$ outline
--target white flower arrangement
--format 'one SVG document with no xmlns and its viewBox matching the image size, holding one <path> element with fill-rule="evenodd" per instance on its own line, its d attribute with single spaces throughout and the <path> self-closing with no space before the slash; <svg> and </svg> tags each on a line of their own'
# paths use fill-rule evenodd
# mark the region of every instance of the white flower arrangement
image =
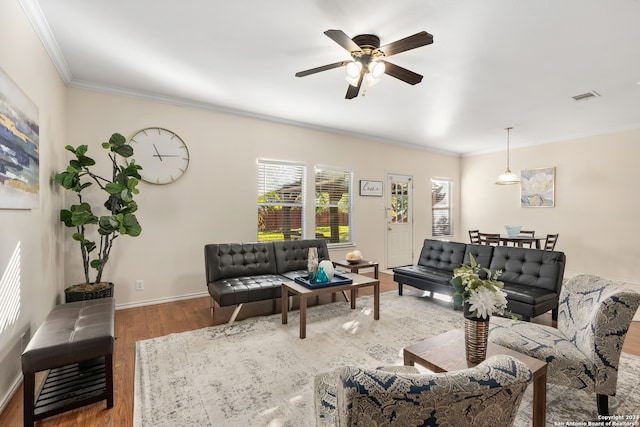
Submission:
<svg viewBox="0 0 640 427">
<path fill-rule="evenodd" d="M 463 264 L 454 270 L 454 275 L 451 281 L 455 291 L 453 297 L 455 304 L 461 306 L 466 302 L 470 304 L 469 311 L 473 317 L 488 319 L 490 315 L 495 314 L 504 315 L 507 307 L 506 293 L 501 290 L 504 286 L 503 282 L 497 280 L 503 271 L 498 270 L 493 273 L 488 268 L 482 268 L 476 261 L 474 257 L 470 254 L 470 265 Z M 482 271 L 486 274 L 486 280 L 480 277 Z"/>
</svg>

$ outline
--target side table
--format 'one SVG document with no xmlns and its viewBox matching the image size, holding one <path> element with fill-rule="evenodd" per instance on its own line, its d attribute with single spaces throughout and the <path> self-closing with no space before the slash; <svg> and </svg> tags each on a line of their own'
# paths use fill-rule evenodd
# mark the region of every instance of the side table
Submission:
<svg viewBox="0 0 640 427">
<path fill-rule="evenodd" d="M 470 368 L 478 364 L 466 360 L 464 337 L 464 330 L 452 330 L 445 333 L 407 347 L 403 349 L 404 359 L 404 364 L 412 366 L 416 363 L 434 372 L 439 373 Z M 489 341 L 487 351 L 487 357 L 502 354 L 510 355 L 526 364 L 533 373 L 533 427 L 544 427 L 546 416 L 546 399 L 547 363 L 493 343 Z"/>
<path fill-rule="evenodd" d="M 377 279 L 379 278 L 379 264 L 375 262 L 365 260 L 361 260 L 355 263 L 352 263 L 346 260 L 340 260 L 338 261 L 332 261 L 334 267 L 338 267 L 348 269 L 352 273 L 359 274 L 359 270 L 365 268 L 374 268 L 374 278 Z"/>
</svg>

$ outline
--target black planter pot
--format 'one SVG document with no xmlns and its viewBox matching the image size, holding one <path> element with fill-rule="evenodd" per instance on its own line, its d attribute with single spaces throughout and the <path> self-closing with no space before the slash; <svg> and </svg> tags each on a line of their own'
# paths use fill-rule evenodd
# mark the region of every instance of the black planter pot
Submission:
<svg viewBox="0 0 640 427">
<path fill-rule="evenodd" d="M 103 289 L 92 291 L 94 290 L 81 291 L 73 290 L 74 286 L 71 286 L 65 289 L 65 303 L 89 300 L 103 298 L 113 297 L 114 289 L 114 283 L 108 282 L 109 287 Z"/>
</svg>

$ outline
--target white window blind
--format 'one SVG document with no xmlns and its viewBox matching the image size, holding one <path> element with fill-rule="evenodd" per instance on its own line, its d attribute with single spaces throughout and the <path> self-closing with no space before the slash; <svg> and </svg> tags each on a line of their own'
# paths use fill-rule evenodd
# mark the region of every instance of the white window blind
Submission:
<svg viewBox="0 0 640 427">
<path fill-rule="evenodd" d="M 304 234 L 304 215 L 306 175 L 306 167 L 301 164 L 264 160 L 258 160 L 258 241 L 266 241 L 300 239 Z"/>
<path fill-rule="evenodd" d="M 315 236 L 327 239 L 328 243 L 347 243 L 352 241 L 352 229 L 351 225 L 353 173 L 349 171 L 328 167 L 316 166 L 315 171 Z"/>
<path fill-rule="evenodd" d="M 432 191 L 432 237 L 445 236 L 453 236 L 453 220 L 451 202 L 452 181 L 448 179 L 431 179 Z"/>
</svg>

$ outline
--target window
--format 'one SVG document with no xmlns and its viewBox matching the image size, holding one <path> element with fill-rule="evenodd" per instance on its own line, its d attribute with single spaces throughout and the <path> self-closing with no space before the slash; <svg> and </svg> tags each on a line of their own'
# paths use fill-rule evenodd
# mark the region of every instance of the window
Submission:
<svg viewBox="0 0 640 427">
<path fill-rule="evenodd" d="M 325 237 L 329 243 L 347 243 L 352 241 L 351 218 L 352 205 L 351 201 L 353 174 L 349 171 L 317 166 L 315 170 L 315 237 Z"/>
<path fill-rule="evenodd" d="M 453 236 L 453 220 L 451 202 L 452 181 L 448 179 L 431 179 L 432 191 L 432 237 L 445 236 Z"/>
<path fill-rule="evenodd" d="M 304 234 L 305 177 L 306 173 L 306 167 L 300 164 L 272 161 L 258 160 L 258 241 L 267 241 L 300 239 Z"/>
</svg>

